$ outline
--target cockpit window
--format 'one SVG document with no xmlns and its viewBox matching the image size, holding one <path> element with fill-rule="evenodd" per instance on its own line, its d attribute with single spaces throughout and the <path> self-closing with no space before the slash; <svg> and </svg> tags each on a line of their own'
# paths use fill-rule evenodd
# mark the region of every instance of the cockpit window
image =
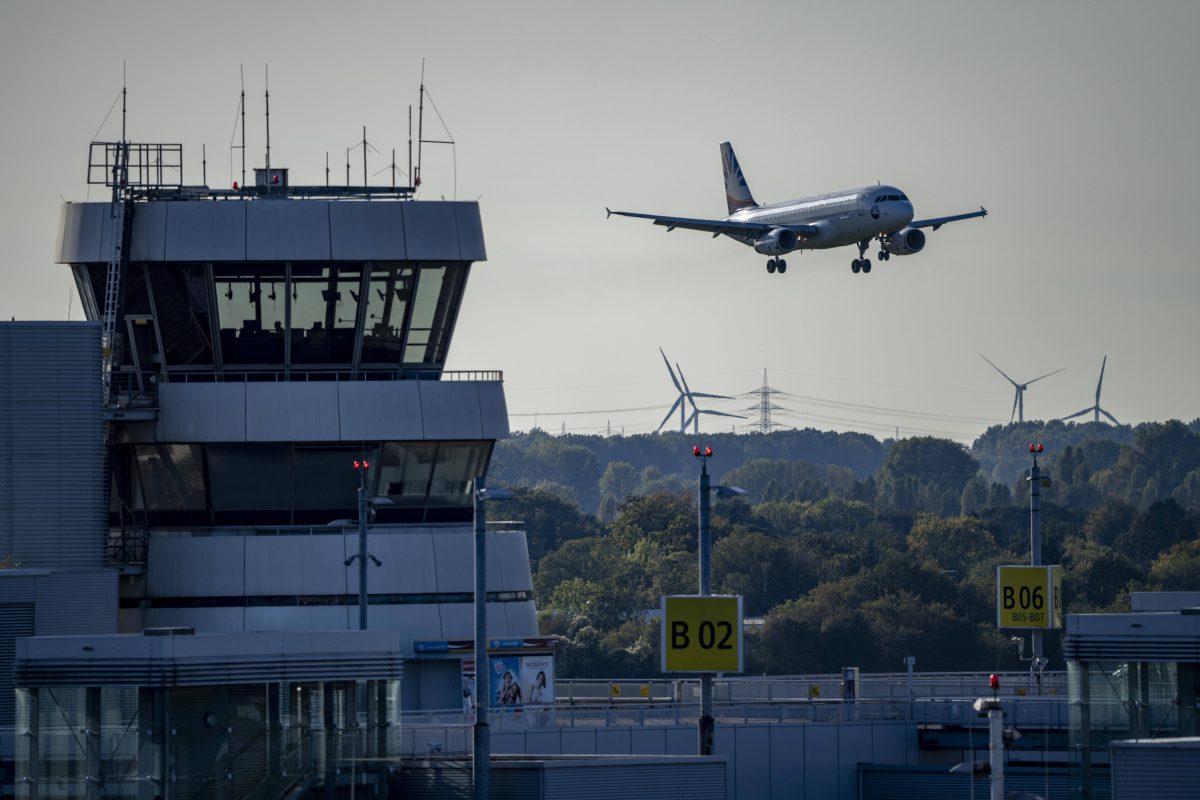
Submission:
<svg viewBox="0 0 1200 800">
<path fill-rule="evenodd" d="M 899 194 L 899 198 L 901 201 L 908 202 L 908 198 L 903 194 Z"/>
<path fill-rule="evenodd" d="M 874 200 L 873 202 L 876 203 L 882 202 L 886 199 L 886 195 L 878 195 Z"/>
</svg>

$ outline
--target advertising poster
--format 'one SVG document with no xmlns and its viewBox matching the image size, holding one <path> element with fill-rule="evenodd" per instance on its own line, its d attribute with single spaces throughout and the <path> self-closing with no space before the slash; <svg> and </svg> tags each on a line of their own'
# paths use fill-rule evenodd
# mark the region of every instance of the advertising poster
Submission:
<svg viewBox="0 0 1200 800">
<path fill-rule="evenodd" d="M 512 655 L 491 656 L 490 684 L 491 690 L 491 702 L 498 707 L 519 708 L 523 703 L 523 697 L 521 679 L 520 656 Z"/>
<path fill-rule="evenodd" d="M 553 705 L 555 696 L 554 687 L 553 656 L 549 654 L 543 655 L 521 657 L 521 680 L 525 705 Z"/>
<path fill-rule="evenodd" d="M 464 713 L 470 713 L 474 708 L 474 703 L 475 663 L 474 659 L 462 659 L 461 664 L 462 696 L 462 705 Z"/>
</svg>

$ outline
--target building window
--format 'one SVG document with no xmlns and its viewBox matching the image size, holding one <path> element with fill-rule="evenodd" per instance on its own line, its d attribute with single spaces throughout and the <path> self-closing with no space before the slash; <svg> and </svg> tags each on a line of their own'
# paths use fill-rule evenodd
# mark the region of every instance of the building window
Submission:
<svg viewBox="0 0 1200 800">
<path fill-rule="evenodd" d="M 282 365 L 284 358 L 284 332 L 287 295 L 285 270 L 282 264 L 218 266 L 213 267 L 223 362 L 227 365 L 244 365 L 273 366 Z"/>
</svg>

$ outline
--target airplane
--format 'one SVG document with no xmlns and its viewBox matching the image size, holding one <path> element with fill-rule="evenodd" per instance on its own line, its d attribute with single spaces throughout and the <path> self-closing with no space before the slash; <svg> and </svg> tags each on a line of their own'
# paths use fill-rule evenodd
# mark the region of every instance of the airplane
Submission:
<svg viewBox="0 0 1200 800">
<path fill-rule="evenodd" d="M 782 256 L 793 251 L 857 245 L 859 254 L 851 263 L 852 273 L 870 273 L 873 264 L 865 255 L 873 240 L 879 240 L 878 260 L 887 262 L 892 255 L 910 255 L 923 251 L 926 241 L 925 228 L 937 230 L 946 223 L 987 216 L 987 210 L 981 206 L 979 211 L 915 221 L 912 203 L 902 191 L 891 185 L 878 185 L 840 191 L 761 206 L 754 200 L 730 142 L 720 143 L 729 215 L 722 219 L 701 219 L 607 210 L 605 214 L 648 219 L 670 231 L 677 228 L 703 231 L 732 238 L 771 258 L 767 262 L 767 273 L 785 273 L 787 265 Z"/>
</svg>

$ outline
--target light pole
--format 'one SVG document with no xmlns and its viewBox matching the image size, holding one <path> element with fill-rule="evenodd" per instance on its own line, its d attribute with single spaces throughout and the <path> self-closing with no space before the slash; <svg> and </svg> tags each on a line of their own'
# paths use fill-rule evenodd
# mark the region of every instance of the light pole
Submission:
<svg viewBox="0 0 1200 800">
<path fill-rule="evenodd" d="M 1040 489 L 1044 487 L 1037 456 L 1045 451 L 1043 445 L 1030 443 L 1029 450 L 1033 460 L 1030 475 L 1030 541 L 1031 545 L 1030 566 L 1040 566 L 1042 562 L 1041 519 L 1041 494 Z M 1039 694 L 1041 693 L 1041 674 L 1047 663 L 1043 653 L 1042 630 L 1034 630 L 1031 634 L 1032 654 L 1031 669 Z"/>
<path fill-rule="evenodd" d="M 359 552 L 344 561 L 347 568 L 357 559 L 359 563 L 359 630 L 368 630 L 368 595 L 367 564 L 368 560 L 372 561 L 377 567 L 381 566 L 381 561 L 367 551 L 367 542 L 368 504 L 391 504 L 391 500 L 387 498 L 367 498 L 366 476 L 371 464 L 366 460 L 354 460 L 354 467 L 360 477 L 360 485 L 358 489 L 358 518 L 357 523 L 359 538 Z"/>
<path fill-rule="evenodd" d="M 487 489 L 485 477 L 476 477 L 473 486 L 474 542 L 475 580 L 474 593 L 475 631 L 474 651 L 475 667 L 475 691 L 473 741 L 473 800 L 490 800 L 490 733 L 488 721 L 489 695 L 486 653 L 486 526 L 485 502 L 489 500 L 502 500 L 511 498 L 513 493 L 502 489 Z"/>
<path fill-rule="evenodd" d="M 701 470 L 699 481 L 698 514 L 699 520 L 698 543 L 699 571 L 699 595 L 704 596 L 711 595 L 711 504 L 710 491 L 716 490 L 719 498 L 728 498 L 745 495 L 746 491 L 737 487 L 711 486 L 707 468 L 707 460 L 713 456 L 713 448 L 694 446 L 693 455 L 701 460 Z M 698 753 L 703 756 L 712 755 L 714 723 L 712 714 L 713 698 L 713 673 L 702 673 L 700 677 L 701 701 L 701 713 L 698 722 Z"/>
</svg>

